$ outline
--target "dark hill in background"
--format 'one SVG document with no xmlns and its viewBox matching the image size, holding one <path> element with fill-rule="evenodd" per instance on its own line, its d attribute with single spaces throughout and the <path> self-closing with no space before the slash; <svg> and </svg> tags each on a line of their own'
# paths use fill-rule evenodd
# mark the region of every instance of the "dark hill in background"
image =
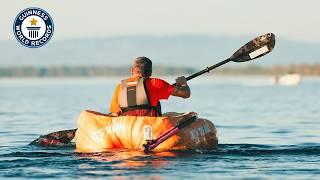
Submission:
<svg viewBox="0 0 320 180">
<path fill-rule="evenodd" d="M 112 67 L 101 65 L 95 66 L 62 66 L 30 67 L 26 66 L 14 67 L 0 67 L 0 78 L 7 77 L 17 77 L 21 78 L 28 77 L 95 77 L 106 77 L 115 76 L 126 77 L 130 74 L 128 66 L 118 67 Z M 250 66 L 243 67 L 239 68 L 225 67 L 217 69 L 210 74 L 219 75 L 281 75 L 290 73 L 298 73 L 305 76 L 320 76 L 320 64 L 310 65 L 300 64 L 302 65 L 278 65 L 270 67 Z M 155 66 L 153 72 L 153 77 L 162 76 L 173 76 L 190 75 L 198 71 L 196 68 L 188 68 L 167 66 Z"/>
<path fill-rule="evenodd" d="M 213 64 L 228 57 L 241 46 L 254 37 L 225 37 L 203 36 L 148 36 L 118 37 L 68 40 L 58 41 L 53 38 L 46 46 L 36 49 L 30 49 L 21 45 L 14 39 L 7 41 L 0 41 L 1 56 L 0 57 L 0 66 L 43 66 L 60 65 L 77 66 L 96 65 L 119 66 L 128 65 L 134 57 L 144 55 L 151 58 L 156 65 L 192 67 L 197 68 Z M 250 65 L 269 66 L 277 64 L 307 64 L 320 63 L 320 44 L 289 41 L 278 37 L 275 49 L 271 54 L 256 61 L 250 62 L 240 66 Z"/>
</svg>

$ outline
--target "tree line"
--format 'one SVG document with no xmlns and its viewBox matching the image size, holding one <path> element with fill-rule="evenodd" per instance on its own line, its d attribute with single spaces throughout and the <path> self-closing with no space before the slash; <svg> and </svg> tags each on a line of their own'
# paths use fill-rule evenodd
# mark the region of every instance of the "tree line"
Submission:
<svg viewBox="0 0 320 180">
<path fill-rule="evenodd" d="M 130 71 L 128 66 L 118 67 L 105 66 L 101 65 L 95 66 L 59 66 L 37 67 L 33 66 L 13 67 L 0 67 L 0 77 L 95 77 L 102 76 L 100 77 L 115 76 L 128 76 Z M 281 75 L 291 73 L 298 73 L 302 75 L 315 76 L 320 76 L 320 64 L 294 64 L 292 65 L 279 65 L 264 67 L 260 66 L 252 65 L 241 67 L 224 67 L 216 69 L 212 73 L 220 75 Z M 157 76 L 176 75 L 189 75 L 196 72 L 200 70 L 199 68 L 185 67 L 154 66 L 153 71 L 153 75 Z"/>
</svg>

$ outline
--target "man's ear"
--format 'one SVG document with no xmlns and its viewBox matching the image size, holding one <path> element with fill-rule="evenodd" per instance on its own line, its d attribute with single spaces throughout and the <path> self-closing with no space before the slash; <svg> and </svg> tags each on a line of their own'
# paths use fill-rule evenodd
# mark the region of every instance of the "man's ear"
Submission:
<svg viewBox="0 0 320 180">
<path fill-rule="evenodd" d="M 134 71 L 133 68 L 130 68 L 131 75 L 133 75 Z"/>
</svg>

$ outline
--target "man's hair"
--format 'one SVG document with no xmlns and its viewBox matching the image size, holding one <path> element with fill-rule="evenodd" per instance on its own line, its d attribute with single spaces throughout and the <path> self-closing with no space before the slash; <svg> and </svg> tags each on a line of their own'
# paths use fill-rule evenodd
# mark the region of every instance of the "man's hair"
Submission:
<svg viewBox="0 0 320 180">
<path fill-rule="evenodd" d="M 135 73 L 139 73 L 140 74 L 144 77 L 150 77 L 152 73 L 152 62 L 149 58 L 142 56 L 143 57 L 138 57 L 134 59 L 133 68 L 135 72 Z"/>
</svg>

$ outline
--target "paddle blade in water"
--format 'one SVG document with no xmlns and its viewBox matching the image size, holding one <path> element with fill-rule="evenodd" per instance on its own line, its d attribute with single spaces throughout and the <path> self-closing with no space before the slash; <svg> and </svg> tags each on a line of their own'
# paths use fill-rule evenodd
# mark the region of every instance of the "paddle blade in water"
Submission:
<svg viewBox="0 0 320 180">
<path fill-rule="evenodd" d="M 30 143 L 30 145 L 49 146 L 66 146 L 73 145 L 72 140 L 74 139 L 75 135 L 75 133 L 77 129 L 73 129 L 69 130 L 66 130 L 54 132 L 49 134 L 40 136 L 40 137 Z"/>
<path fill-rule="evenodd" d="M 229 59 L 235 62 L 243 62 L 252 60 L 263 56 L 271 52 L 273 49 L 275 45 L 275 36 L 273 33 L 270 33 L 263 35 L 256 38 L 246 44 L 236 51 Z"/>
</svg>

